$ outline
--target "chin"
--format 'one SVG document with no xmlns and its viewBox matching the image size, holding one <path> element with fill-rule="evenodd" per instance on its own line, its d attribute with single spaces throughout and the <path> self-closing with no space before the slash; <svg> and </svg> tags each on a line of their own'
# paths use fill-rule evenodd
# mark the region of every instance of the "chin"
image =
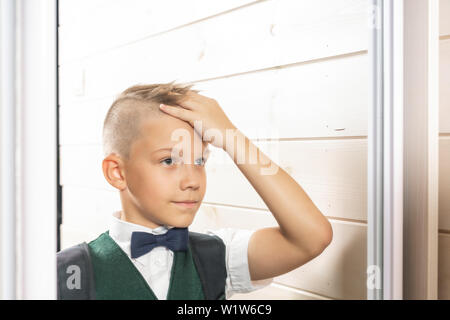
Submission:
<svg viewBox="0 0 450 320">
<path fill-rule="evenodd" d="M 191 217 L 185 217 L 182 219 L 174 219 L 173 223 L 172 224 L 168 224 L 174 227 L 180 228 L 184 228 L 189 227 L 192 223 L 195 215 Z"/>
<path fill-rule="evenodd" d="M 189 219 L 189 221 L 178 221 L 177 223 L 173 224 L 174 227 L 183 228 L 189 227 L 192 224 L 193 220 L 194 219 Z"/>
</svg>

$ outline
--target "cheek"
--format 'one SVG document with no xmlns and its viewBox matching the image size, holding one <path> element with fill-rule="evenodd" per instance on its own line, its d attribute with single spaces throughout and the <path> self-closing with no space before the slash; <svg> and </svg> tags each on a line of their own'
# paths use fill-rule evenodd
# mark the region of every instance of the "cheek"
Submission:
<svg viewBox="0 0 450 320">
<path fill-rule="evenodd" d="M 147 187 L 156 193 L 161 194 L 167 194 L 167 190 L 169 190 L 173 189 L 173 182 L 170 176 L 161 174 L 154 174 L 148 177 L 147 178 Z"/>
<path fill-rule="evenodd" d="M 207 183 L 206 171 L 203 171 L 203 173 L 201 177 L 201 187 L 200 187 L 202 195 L 202 199 L 206 191 Z"/>
<path fill-rule="evenodd" d="M 147 199 L 151 201 L 155 201 L 161 199 L 163 199 L 168 196 L 168 192 L 173 189 L 171 185 L 171 180 L 169 176 L 157 168 L 153 167 L 150 165 L 145 166 L 141 165 L 133 168 L 129 173 L 127 179 L 128 186 L 131 192 L 142 200 Z"/>
<path fill-rule="evenodd" d="M 154 170 L 149 172 L 143 176 L 141 176 L 141 180 L 143 180 L 144 190 L 145 188 L 145 193 L 149 198 L 158 199 L 165 199 L 169 197 L 173 191 L 176 186 L 176 182 L 174 178 L 161 170 Z"/>
</svg>

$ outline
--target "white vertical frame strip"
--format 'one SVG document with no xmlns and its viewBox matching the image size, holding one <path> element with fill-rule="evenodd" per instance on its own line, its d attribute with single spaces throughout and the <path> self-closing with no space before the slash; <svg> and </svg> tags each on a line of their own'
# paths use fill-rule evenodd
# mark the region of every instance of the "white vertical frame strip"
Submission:
<svg viewBox="0 0 450 320">
<path fill-rule="evenodd" d="M 383 243 L 382 212 L 382 173 L 383 167 L 382 122 L 383 116 L 382 111 L 383 95 L 382 80 L 383 54 L 382 39 L 383 17 L 382 13 L 383 5 L 383 0 L 371 0 L 371 6 L 369 30 L 369 48 L 368 52 L 370 60 L 369 99 L 368 140 L 368 196 L 367 221 L 368 219 L 367 248 L 367 299 L 372 300 L 382 300 L 383 254 L 382 247 Z"/>
<path fill-rule="evenodd" d="M 439 1 L 434 0 L 405 1 L 405 48 L 405 90 L 404 143 L 405 186 L 404 219 L 404 293 L 405 299 L 437 299 L 438 237 L 438 150 L 439 128 L 439 71 L 438 67 L 439 55 Z"/>
<path fill-rule="evenodd" d="M 371 0 L 371 21 L 369 49 L 369 55 L 371 63 L 370 98 L 369 104 L 371 107 L 368 128 L 368 238 L 367 258 L 368 266 L 367 296 L 368 300 L 393 299 L 402 299 L 403 275 L 402 271 L 403 261 L 403 238 L 402 234 L 403 222 L 403 0 Z"/>
<path fill-rule="evenodd" d="M 19 43 L 19 76 L 20 136 L 19 142 L 20 156 L 20 189 L 19 199 L 20 208 L 19 233 L 20 245 L 19 250 L 18 299 L 56 299 L 56 219 L 57 201 L 56 178 L 56 140 L 56 112 L 57 108 L 56 79 L 57 72 L 56 49 L 57 22 L 56 0 L 39 1 L 31 0 L 19 0 L 18 5 L 18 26 L 20 34 Z"/>
<path fill-rule="evenodd" d="M 16 156 L 15 152 L 16 130 L 16 100 L 15 96 L 16 92 L 16 72 L 15 68 L 16 64 L 16 18 L 16 0 L 0 0 L 0 7 L 0 107 L 0 201 L 0 221 L 1 231 L 0 246 L 0 259 L 1 263 L 0 268 L 1 273 L 0 275 L 1 299 L 15 299 L 16 297 L 16 225 Z"/>
<path fill-rule="evenodd" d="M 383 154 L 384 158 L 383 173 L 383 264 L 383 300 L 402 299 L 403 285 L 403 91 L 403 0 L 384 0 L 383 11 L 383 134 Z"/>
</svg>

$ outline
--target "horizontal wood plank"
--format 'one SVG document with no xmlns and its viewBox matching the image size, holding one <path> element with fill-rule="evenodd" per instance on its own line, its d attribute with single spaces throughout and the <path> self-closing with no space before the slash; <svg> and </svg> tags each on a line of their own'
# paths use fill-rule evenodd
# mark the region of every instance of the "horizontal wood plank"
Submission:
<svg viewBox="0 0 450 320">
<path fill-rule="evenodd" d="M 165 32 L 175 28 L 179 28 L 190 23 L 241 7 L 241 6 L 259 2 L 252 0 L 230 0 L 226 1 L 194 0 L 187 1 L 179 0 L 150 1 L 146 0 L 123 0 L 69 1 L 65 0 L 60 2 L 60 22 L 59 35 L 62 42 L 60 54 L 60 64 L 92 55 L 96 53 L 120 46 Z"/>
</svg>

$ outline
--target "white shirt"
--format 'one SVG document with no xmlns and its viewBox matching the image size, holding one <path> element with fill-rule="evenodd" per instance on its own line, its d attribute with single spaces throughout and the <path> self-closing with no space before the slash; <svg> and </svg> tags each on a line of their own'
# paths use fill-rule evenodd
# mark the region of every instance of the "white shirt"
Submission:
<svg viewBox="0 0 450 320">
<path fill-rule="evenodd" d="M 171 227 L 162 226 L 152 229 L 136 224 L 124 221 L 120 219 L 120 211 L 115 211 L 112 216 L 109 234 L 113 240 L 117 243 L 130 259 L 146 281 L 159 300 L 166 300 L 170 281 L 170 276 L 173 260 L 173 251 L 163 246 L 156 247 L 149 252 L 135 259 L 131 259 L 131 251 L 130 247 L 131 239 L 131 233 L 135 231 L 139 231 L 157 234 L 165 234 Z M 204 233 L 218 235 L 224 242 L 226 249 L 226 266 L 227 274 L 225 290 L 227 300 L 235 293 L 245 293 L 260 289 L 270 284 L 274 280 L 272 278 L 256 281 L 251 281 L 249 272 L 247 251 L 249 239 L 254 231 L 250 230 L 227 228 L 223 228 L 215 231 L 208 230 Z"/>
</svg>

